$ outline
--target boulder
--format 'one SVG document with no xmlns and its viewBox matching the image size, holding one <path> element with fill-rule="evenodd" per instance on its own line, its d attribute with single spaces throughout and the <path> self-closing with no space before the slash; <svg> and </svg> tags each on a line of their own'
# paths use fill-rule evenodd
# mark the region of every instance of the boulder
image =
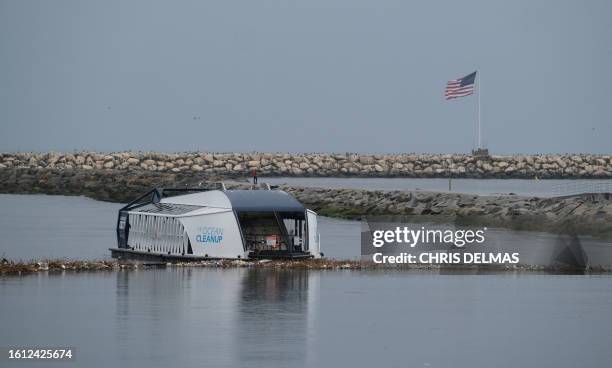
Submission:
<svg viewBox="0 0 612 368">
<path fill-rule="evenodd" d="M 366 165 L 370 165 L 374 163 L 374 159 L 370 156 L 360 156 L 358 160 L 359 162 L 360 163 Z"/>
</svg>

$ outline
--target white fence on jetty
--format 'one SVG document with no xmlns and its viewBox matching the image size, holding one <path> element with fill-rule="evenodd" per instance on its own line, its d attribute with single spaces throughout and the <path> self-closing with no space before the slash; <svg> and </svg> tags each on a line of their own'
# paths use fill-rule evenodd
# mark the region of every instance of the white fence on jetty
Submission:
<svg viewBox="0 0 612 368">
<path fill-rule="evenodd" d="M 589 180 L 578 180 L 578 181 L 567 183 L 555 184 L 553 187 L 553 192 L 554 196 L 566 196 L 583 194 L 590 193 L 612 193 L 612 180 L 603 180 L 599 181 Z"/>
</svg>

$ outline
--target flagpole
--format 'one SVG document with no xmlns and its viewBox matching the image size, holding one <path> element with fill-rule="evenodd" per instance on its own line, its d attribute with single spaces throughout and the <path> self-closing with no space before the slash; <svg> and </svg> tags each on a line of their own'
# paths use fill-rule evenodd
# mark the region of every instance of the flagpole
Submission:
<svg viewBox="0 0 612 368">
<path fill-rule="evenodd" d="M 482 141 L 481 134 L 481 81 L 480 70 L 477 71 L 478 81 L 478 149 L 482 149 L 482 144 L 481 139 Z"/>
</svg>

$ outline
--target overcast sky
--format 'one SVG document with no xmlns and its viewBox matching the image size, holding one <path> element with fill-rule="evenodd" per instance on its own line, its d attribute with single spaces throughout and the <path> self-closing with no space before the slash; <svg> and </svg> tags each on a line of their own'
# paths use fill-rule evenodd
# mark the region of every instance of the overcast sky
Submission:
<svg viewBox="0 0 612 368">
<path fill-rule="evenodd" d="M 612 153 L 612 1 L 553 1 L 531 0 L 495 1 L 318 0 L 298 1 L 204 1 L 128 1 L 0 0 L 0 151 L 99 150 L 354 152 L 467 152 L 474 146 L 477 111 L 477 96 L 447 101 L 443 97 L 445 82 L 479 70 L 482 78 L 482 119 L 485 142 L 493 153 L 550 153 L 579 152 Z"/>
</svg>

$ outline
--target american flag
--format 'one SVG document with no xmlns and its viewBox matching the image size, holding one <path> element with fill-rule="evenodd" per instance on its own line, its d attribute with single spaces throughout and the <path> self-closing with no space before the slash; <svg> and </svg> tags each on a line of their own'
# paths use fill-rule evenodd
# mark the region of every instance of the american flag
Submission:
<svg viewBox="0 0 612 368">
<path fill-rule="evenodd" d="M 448 81 L 446 87 L 445 92 L 445 96 L 447 100 L 460 97 L 464 97 L 470 95 L 474 93 L 474 88 L 476 75 L 476 71 L 464 77 L 459 79 Z"/>
</svg>

